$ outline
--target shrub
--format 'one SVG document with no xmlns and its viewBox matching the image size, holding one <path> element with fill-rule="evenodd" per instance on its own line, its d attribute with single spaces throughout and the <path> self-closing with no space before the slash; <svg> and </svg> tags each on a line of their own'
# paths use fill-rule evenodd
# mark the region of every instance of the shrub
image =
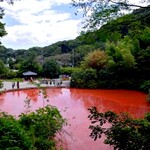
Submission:
<svg viewBox="0 0 150 150">
<path fill-rule="evenodd" d="M 8 79 L 12 79 L 17 77 L 17 72 L 12 71 L 8 71 L 10 72 L 7 72 L 6 77 Z"/>
<path fill-rule="evenodd" d="M 71 81 L 70 86 L 73 87 L 80 88 L 84 88 L 84 84 L 83 75 L 83 70 L 79 70 L 81 71 L 75 71 L 71 76 Z"/>
<path fill-rule="evenodd" d="M 1 133 L 0 140 L 0 149 L 23 150 L 32 150 L 32 146 L 31 141 L 28 135 L 25 130 L 21 127 L 19 123 L 14 117 L 10 116 L 5 113 L 1 112 L 0 115 L 0 135 Z"/>
<path fill-rule="evenodd" d="M 56 142 L 54 138 L 56 135 L 61 129 L 65 121 L 60 114 L 57 108 L 51 106 L 47 106 L 43 108 L 39 108 L 36 112 L 32 112 L 29 114 L 21 114 L 18 119 L 14 118 L 14 117 L 3 112 L 0 113 L 0 149 L 15 150 L 37 150 L 35 149 L 41 150 L 45 150 L 56 149 Z"/>
<path fill-rule="evenodd" d="M 150 89 L 150 80 L 146 80 L 148 81 L 144 81 L 141 85 L 140 88 L 143 92 L 144 91 L 148 93 Z"/>
<path fill-rule="evenodd" d="M 96 108 L 94 107 L 90 109 L 89 108 L 90 114 L 88 117 L 90 119 L 92 126 L 91 124 L 89 128 L 91 131 L 90 137 L 94 139 L 95 140 L 102 137 L 102 135 L 105 135 L 105 138 L 104 143 L 109 145 L 114 147 L 113 148 L 116 150 L 116 149 L 121 150 L 146 150 L 150 149 L 150 113 L 147 114 L 144 119 L 134 119 L 126 113 L 121 113 L 117 115 L 116 113 L 110 111 L 103 113 L 98 112 Z M 107 128 L 104 128 L 105 123 L 107 126 Z"/>
<path fill-rule="evenodd" d="M 60 74 L 63 74 L 71 76 L 73 72 L 76 72 L 82 70 L 80 68 L 70 67 L 62 67 L 60 70 Z"/>
<path fill-rule="evenodd" d="M 92 69 L 88 69 L 84 70 L 81 70 L 73 73 L 71 77 L 71 87 L 86 88 L 97 88 L 97 82 L 98 78 L 97 80 L 96 70 Z"/>
<path fill-rule="evenodd" d="M 36 112 L 33 112 L 27 115 L 25 114 L 21 114 L 20 117 L 19 122 L 31 138 L 32 143 L 34 148 L 39 149 L 45 150 L 54 149 L 56 145 L 54 138 L 57 132 L 60 131 L 65 121 L 60 114 L 57 108 L 55 107 L 50 106 L 46 106 L 46 107 L 38 109 Z"/>
<path fill-rule="evenodd" d="M 3 88 L 3 82 L 4 81 L 0 80 L 0 89 Z"/>
<path fill-rule="evenodd" d="M 88 69 L 84 70 L 84 76 L 83 74 L 84 78 L 84 86 L 87 88 L 97 88 L 97 80 L 98 82 L 97 74 L 95 69 Z"/>
</svg>

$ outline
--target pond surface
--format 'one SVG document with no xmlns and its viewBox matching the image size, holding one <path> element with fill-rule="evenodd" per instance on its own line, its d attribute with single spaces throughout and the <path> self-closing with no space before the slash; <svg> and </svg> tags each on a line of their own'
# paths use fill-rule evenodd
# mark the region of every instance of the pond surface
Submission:
<svg viewBox="0 0 150 150">
<path fill-rule="evenodd" d="M 58 107 L 61 113 L 68 121 L 68 125 L 63 128 L 67 133 L 63 132 L 61 136 L 62 136 L 64 142 L 65 150 L 109 150 L 111 147 L 104 145 L 102 139 L 95 141 L 89 137 L 90 131 L 88 128 L 90 123 L 87 117 L 89 113 L 88 109 L 95 105 L 99 111 L 104 112 L 109 110 L 117 112 L 117 113 L 122 112 L 129 112 L 132 116 L 136 118 L 143 117 L 145 113 L 149 112 L 150 110 L 149 104 L 146 100 L 147 96 L 143 92 L 124 90 L 98 90 L 78 89 L 56 88 L 50 88 L 46 89 L 48 97 L 48 102 L 47 99 L 43 101 L 43 96 L 38 89 L 23 90 L 4 93 L 0 96 L 0 109 L 13 115 L 18 116 L 20 113 L 28 111 L 26 110 L 24 100 L 27 98 L 31 99 L 31 107 L 32 111 L 33 111 L 48 104 Z"/>
</svg>

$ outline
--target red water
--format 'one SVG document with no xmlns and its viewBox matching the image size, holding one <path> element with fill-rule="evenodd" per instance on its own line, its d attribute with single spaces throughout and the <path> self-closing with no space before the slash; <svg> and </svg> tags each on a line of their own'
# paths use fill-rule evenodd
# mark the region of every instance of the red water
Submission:
<svg viewBox="0 0 150 150">
<path fill-rule="evenodd" d="M 137 91 L 119 90 L 98 90 L 76 89 L 56 88 L 46 89 L 49 101 L 45 100 L 43 102 L 43 95 L 39 93 L 38 89 L 25 90 L 10 92 L 0 95 L 0 109 L 14 115 L 18 116 L 22 112 L 26 112 L 26 108 L 23 106 L 25 105 L 24 101 L 27 97 L 32 99 L 31 101 L 32 111 L 33 111 L 48 104 L 55 106 L 57 106 L 61 113 L 68 121 L 68 125 L 63 128 L 68 132 L 62 134 L 65 144 L 65 150 L 107 150 L 111 148 L 103 144 L 103 139 L 95 141 L 89 137 L 90 131 L 88 127 L 90 123 L 87 117 L 89 113 L 87 109 L 93 106 L 97 106 L 98 110 L 103 112 L 109 110 L 117 112 L 117 113 L 122 112 L 129 112 L 132 116 L 137 118 L 139 117 L 143 117 L 145 113 L 150 111 L 149 103 L 146 100 L 146 94 Z"/>
</svg>

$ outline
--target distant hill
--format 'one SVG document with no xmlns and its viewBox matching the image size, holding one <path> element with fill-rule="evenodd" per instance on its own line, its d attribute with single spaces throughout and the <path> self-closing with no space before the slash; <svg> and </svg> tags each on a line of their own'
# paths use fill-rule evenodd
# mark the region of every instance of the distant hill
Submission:
<svg viewBox="0 0 150 150">
<path fill-rule="evenodd" d="M 55 58 L 61 65 L 67 66 L 72 65 L 72 64 L 74 60 L 74 65 L 79 65 L 85 55 L 89 52 L 96 49 L 100 49 L 105 50 L 105 42 L 108 40 L 112 40 L 114 41 L 119 39 L 117 38 L 122 38 L 127 35 L 134 36 L 138 36 L 140 30 L 144 29 L 146 27 L 150 27 L 150 12 L 149 8 L 145 9 L 140 9 L 136 10 L 131 14 L 126 15 L 108 23 L 100 28 L 99 30 L 82 34 L 73 40 L 64 41 L 60 41 L 50 45 L 43 47 L 33 47 L 26 50 L 24 49 L 14 50 L 9 48 L 9 49 L 3 46 L 0 46 L 0 59 L 2 59 L 6 64 L 8 60 L 8 58 L 12 58 L 16 59 L 17 63 L 19 63 L 19 61 L 23 61 L 23 59 L 27 59 L 31 55 L 35 57 L 37 61 L 41 63 L 47 59 Z M 143 17 L 143 13 L 145 17 Z"/>
</svg>

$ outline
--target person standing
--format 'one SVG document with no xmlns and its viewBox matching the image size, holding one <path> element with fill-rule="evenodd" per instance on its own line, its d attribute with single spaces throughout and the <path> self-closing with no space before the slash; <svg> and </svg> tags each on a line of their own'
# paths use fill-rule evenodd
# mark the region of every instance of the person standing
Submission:
<svg viewBox="0 0 150 150">
<path fill-rule="evenodd" d="M 19 89 L 19 81 L 17 81 L 17 89 Z"/>
<path fill-rule="evenodd" d="M 13 90 L 15 86 L 15 82 L 12 82 L 12 88 Z"/>
</svg>

